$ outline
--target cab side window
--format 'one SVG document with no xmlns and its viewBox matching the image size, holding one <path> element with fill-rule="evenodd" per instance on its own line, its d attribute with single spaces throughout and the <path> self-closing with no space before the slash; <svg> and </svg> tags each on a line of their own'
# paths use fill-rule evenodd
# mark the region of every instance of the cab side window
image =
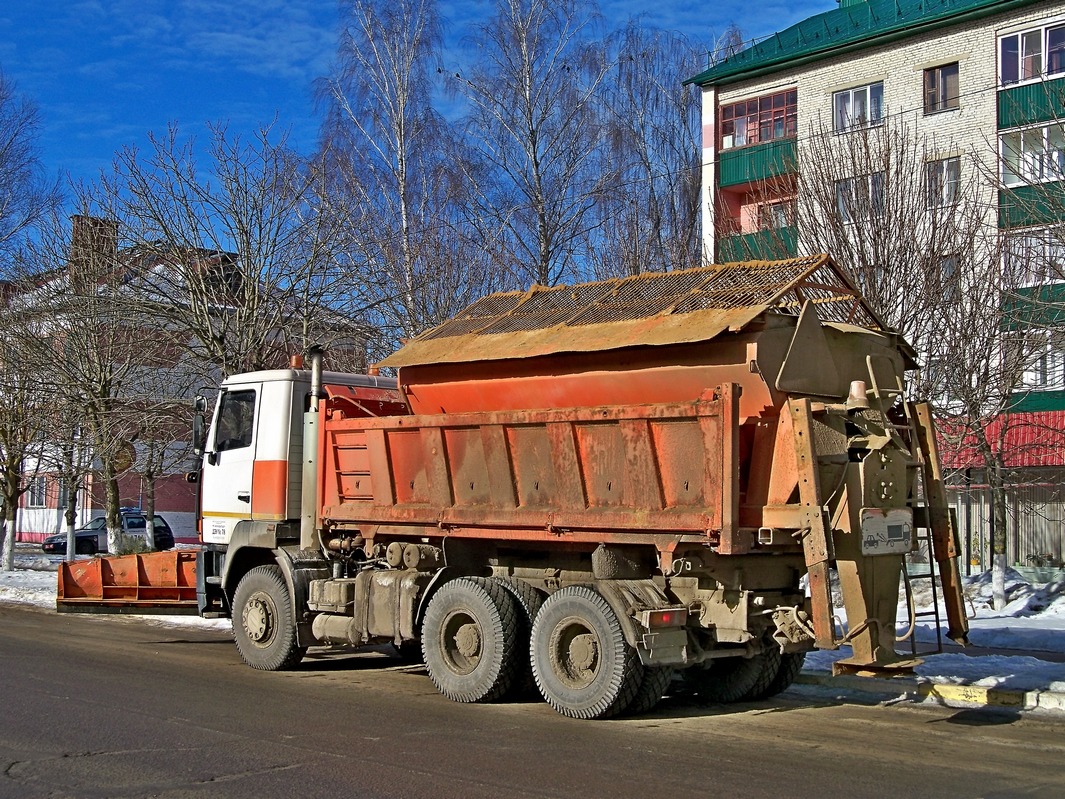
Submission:
<svg viewBox="0 0 1065 799">
<path fill-rule="evenodd" d="M 256 392 L 252 390 L 227 392 L 222 395 L 215 440 L 215 448 L 218 452 L 251 446 L 253 435 Z"/>
</svg>

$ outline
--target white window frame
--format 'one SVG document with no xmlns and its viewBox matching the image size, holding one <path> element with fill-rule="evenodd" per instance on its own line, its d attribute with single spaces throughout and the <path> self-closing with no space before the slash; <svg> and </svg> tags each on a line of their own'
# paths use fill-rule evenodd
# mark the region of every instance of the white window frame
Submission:
<svg viewBox="0 0 1065 799">
<path fill-rule="evenodd" d="M 832 107 L 833 129 L 838 133 L 882 124 L 885 116 L 884 109 L 884 89 L 883 80 L 835 92 L 832 96 Z M 854 110 L 861 102 L 867 114 L 855 114 Z"/>
<path fill-rule="evenodd" d="M 884 201 L 884 171 L 838 180 L 835 185 L 836 210 L 844 224 L 855 224 L 873 218 L 882 216 Z"/>
<path fill-rule="evenodd" d="M 1065 20 L 1059 20 L 1034 27 L 1028 28 L 999 36 L 997 49 L 999 85 L 1003 87 L 1017 85 L 1047 77 L 1065 74 Z"/>
<path fill-rule="evenodd" d="M 1021 380 L 1023 386 L 1030 389 L 1049 390 L 1057 390 L 1065 387 L 1065 335 L 1065 331 L 1049 328 L 1028 330 L 1025 336 L 1033 348 L 1030 360 L 1026 363 Z"/>
<path fill-rule="evenodd" d="M 1004 269 L 1008 277 L 1019 287 L 1042 285 L 1065 273 L 1065 229 L 1042 228 L 1032 229 L 1009 235 L 1003 249 Z"/>
<path fill-rule="evenodd" d="M 934 160 L 926 163 L 925 177 L 926 185 L 926 207 L 930 209 L 951 207 L 957 203 L 960 189 L 960 157 L 953 156 L 947 158 Z"/>
<path fill-rule="evenodd" d="M 1003 185 L 1008 188 L 1065 180 L 1065 123 L 1056 121 L 1041 125 L 1004 131 L 999 134 L 1001 177 Z"/>
<path fill-rule="evenodd" d="M 47 482 L 45 476 L 41 475 L 35 475 L 28 480 L 25 493 L 26 499 L 25 507 L 30 508 L 47 508 Z"/>
</svg>

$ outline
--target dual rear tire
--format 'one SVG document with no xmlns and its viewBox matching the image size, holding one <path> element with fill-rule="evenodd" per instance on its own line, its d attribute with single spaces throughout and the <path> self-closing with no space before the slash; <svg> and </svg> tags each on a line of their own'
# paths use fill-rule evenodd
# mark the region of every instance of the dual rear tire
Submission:
<svg viewBox="0 0 1065 799">
<path fill-rule="evenodd" d="M 604 597 L 587 586 L 576 585 L 560 589 L 546 600 L 532 626 L 530 646 L 533 675 L 542 695 L 557 712 L 574 718 L 585 719 L 607 718 L 624 711 L 638 695 L 645 674 L 636 649 L 626 642 L 621 624 Z"/>
<path fill-rule="evenodd" d="M 422 627 L 422 654 L 429 676 L 442 694 L 458 702 L 490 702 L 535 686 L 556 712 L 579 719 L 605 718 L 622 712 L 640 698 L 639 705 L 646 710 L 660 698 L 668 682 L 668 674 L 656 669 L 645 670 L 635 649 L 626 642 L 620 621 L 604 598 L 588 586 L 569 586 L 546 598 L 526 583 L 512 579 L 458 578 L 440 588 L 429 603 Z"/>
</svg>

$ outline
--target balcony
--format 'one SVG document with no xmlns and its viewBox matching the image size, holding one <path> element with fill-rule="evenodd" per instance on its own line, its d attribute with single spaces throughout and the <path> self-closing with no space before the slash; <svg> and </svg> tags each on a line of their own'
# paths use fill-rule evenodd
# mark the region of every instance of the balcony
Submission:
<svg viewBox="0 0 1065 799">
<path fill-rule="evenodd" d="M 796 232 L 794 227 L 784 227 L 739 235 L 722 236 L 717 242 L 717 263 L 748 260 L 768 260 L 795 257 L 797 250 Z"/>
<path fill-rule="evenodd" d="M 797 169 L 797 148 L 795 138 L 772 141 L 731 150 L 725 150 L 718 153 L 719 169 L 718 186 L 722 188 L 758 182 L 796 173 Z"/>
<path fill-rule="evenodd" d="M 1000 90 L 998 94 L 998 126 L 1000 130 L 1065 118 L 1065 78 L 1039 81 L 1011 88 Z"/>
<path fill-rule="evenodd" d="M 1010 229 L 1049 224 L 1065 220 L 1065 182 L 1057 181 L 1030 185 L 1023 185 L 1010 189 L 1001 189 L 998 194 L 999 210 L 999 229 Z"/>
</svg>

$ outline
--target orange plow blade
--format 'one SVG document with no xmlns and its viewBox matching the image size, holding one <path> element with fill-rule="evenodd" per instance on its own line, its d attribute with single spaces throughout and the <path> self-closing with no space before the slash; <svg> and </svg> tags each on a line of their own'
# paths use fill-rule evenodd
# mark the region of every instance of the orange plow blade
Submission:
<svg viewBox="0 0 1065 799">
<path fill-rule="evenodd" d="M 57 612 L 197 615 L 198 611 L 196 593 L 196 551 L 172 550 L 162 552 L 110 557 L 98 557 L 88 560 L 61 563 L 58 574 Z"/>
</svg>

